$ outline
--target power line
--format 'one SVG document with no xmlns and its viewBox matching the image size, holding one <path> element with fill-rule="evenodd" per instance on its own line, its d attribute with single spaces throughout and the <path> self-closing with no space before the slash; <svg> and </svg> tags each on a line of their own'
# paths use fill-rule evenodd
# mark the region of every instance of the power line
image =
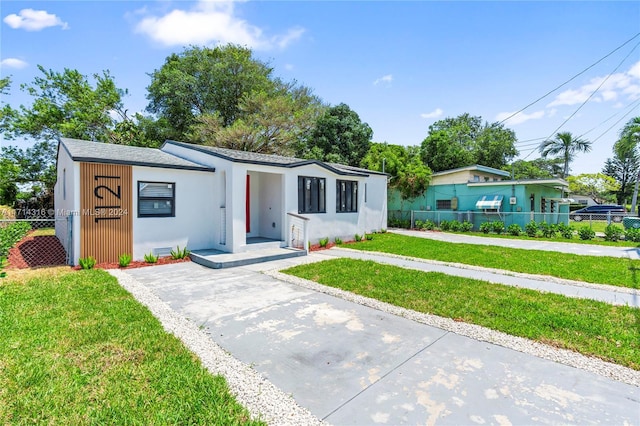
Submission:
<svg viewBox="0 0 640 426">
<path fill-rule="evenodd" d="M 633 48 L 614 69 L 611 73 L 609 73 L 592 93 L 588 97 L 570 116 L 565 119 L 563 123 L 550 134 L 548 138 L 549 139 L 567 123 L 570 119 L 574 117 L 599 90 L 604 84 L 622 65 L 631 55 L 640 44 L 639 41 Z"/>
<path fill-rule="evenodd" d="M 556 87 L 537 99 L 516 112 L 512 114 L 498 123 L 498 124 L 502 124 L 511 118 L 518 114 L 522 112 L 531 106 L 537 103 L 562 87 L 569 83 L 595 66 L 616 52 L 636 38 L 640 36 L 640 32 L 631 38 L 616 48 L 600 59 L 577 74 L 572 77 L 568 80 Z"/>
<path fill-rule="evenodd" d="M 596 138 L 593 141 L 592 139 L 592 143 L 593 143 L 607 133 L 621 121 L 625 118 L 632 112 L 633 112 L 633 109 L 630 109 L 627 113 L 622 116 L 622 117 L 606 130 Z"/>
<path fill-rule="evenodd" d="M 639 104 L 640 102 L 640 98 L 635 101 L 629 104 L 625 107 L 619 111 L 613 114 L 609 117 L 600 123 L 589 130 L 580 135 L 578 138 L 581 138 L 594 130 L 621 113 L 628 108 L 631 110 L 637 105 L 634 104 Z M 629 114 L 627 113 L 626 112 L 625 116 Z"/>
<path fill-rule="evenodd" d="M 640 41 L 632 49 L 614 69 L 614 70 L 609 73 L 598 86 L 577 109 L 558 126 L 546 139 L 550 139 L 557 132 L 572 118 L 583 108 L 586 104 L 598 91 L 604 84 L 622 65 L 631 55 L 640 44 Z M 531 154 L 530 152 L 523 160 L 526 160 Z M 637 37 L 640 33 L 639 33 L 633 38 Z"/>
</svg>

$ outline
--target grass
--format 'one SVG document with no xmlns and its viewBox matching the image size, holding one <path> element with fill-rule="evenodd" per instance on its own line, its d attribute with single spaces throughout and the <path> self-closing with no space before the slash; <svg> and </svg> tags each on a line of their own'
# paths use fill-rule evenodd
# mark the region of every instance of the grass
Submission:
<svg viewBox="0 0 640 426">
<path fill-rule="evenodd" d="M 349 245 L 350 248 L 366 251 L 375 251 L 427 259 L 501 269 L 517 272 L 552 276 L 566 279 L 633 288 L 640 288 L 638 273 L 640 269 L 640 260 L 633 260 L 618 258 L 575 255 L 548 251 L 517 249 L 459 243 L 451 243 L 389 233 L 377 235 L 374 240 Z"/>
<path fill-rule="evenodd" d="M 555 294 L 547 294 L 527 289 L 522 289 L 436 273 L 421 272 L 368 261 L 342 258 L 293 267 L 283 272 L 419 312 L 427 313 L 475 324 L 593 356 L 635 369 L 640 371 L 640 309 L 621 306 L 613 306 L 606 303 L 581 299 L 575 299 Z"/>
<path fill-rule="evenodd" d="M 38 228 L 40 229 L 36 229 L 29 235 L 34 237 L 39 236 L 54 236 L 55 234 L 55 228 Z"/>
<path fill-rule="evenodd" d="M 0 424 L 259 424 L 251 421 L 246 410 L 235 401 L 222 377 L 212 376 L 176 337 L 165 332 L 158 321 L 107 273 L 99 270 L 71 271 L 67 268 L 51 268 L 44 270 L 17 272 L 0 281 Z"/>
</svg>

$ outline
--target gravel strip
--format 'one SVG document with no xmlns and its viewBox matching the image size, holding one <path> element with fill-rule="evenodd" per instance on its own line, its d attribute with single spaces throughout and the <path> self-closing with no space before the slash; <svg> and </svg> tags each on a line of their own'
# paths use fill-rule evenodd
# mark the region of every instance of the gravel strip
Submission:
<svg viewBox="0 0 640 426">
<path fill-rule="evenodd" d="M 110 274 L 117 278 L 121 286 L 131 293 L 138 301 L 149 309 L 155 317 L 159 319 L 165 330 L 173 334 L 181 340 L 189 350 L 199 357 L 204 367 L 214 375 L 221 375 L 225 378 L 232 393 L 238 402 L 246 408 L 252 417 L 266 422 L 271 425 L 326 425 L 307 410 L 299 406 L 291 396 L 286 394 L 259 374 L 248 365 L 236 359 L 215 343 L 208 334 L 198 328 L 197 325 L 180 316 L 146 287 L 123 271 L 115 270 L 108 270 Z"/>
<path fill-rule="evenodd" d="M 433 315 L 421 313 L 392 305 L 387 303 L 357 295 L 343 290 L 322 285 L 315 282 L 282 273 L 277 270 L 270 270 L 263 273 L 279 280 L 333 296 L 381 311 L 402 317 L 477 340 L 491 343 L 541 358 L 546 359 L 590 372 L 625 383 L 640 387 L 640 372 L 620 365 L 604 361 L 594 357 L 590 357 L 571 351 L 557 348 L 527 339 L 510 335 L 483 327 Z"/>
<path fill-rule="evenodd" d="M 560 278 L 551 276 L 523 273 L 493 268 L 482 267 L 473 265 L 450 262 L 446 262 L 428 259 L 407 256 L 384 252 L 366 251 L 341 247 L 333 247 L 330 250 L 338 252 L 342 250 L 357 253 L 364 253 L 424 263 L 438 265 L 453 267 L 461 269 L 474 270 L 503 275 L 556 283 L 557 284 L 601 290 L 619 293 L 625 293 L 640 296 L 640 290 L 627 287 L 615 286 L 607 284 L 597 284 Z"/>
</svg>

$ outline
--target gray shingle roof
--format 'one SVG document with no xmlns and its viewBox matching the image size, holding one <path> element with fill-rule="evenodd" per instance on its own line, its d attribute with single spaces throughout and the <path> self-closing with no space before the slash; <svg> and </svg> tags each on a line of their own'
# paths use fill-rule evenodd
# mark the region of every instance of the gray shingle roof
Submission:
<svg viewBox="0 0 640 426">
<path fill-rule="evenodd" d="M 214 171 L 214 169 L 183 159 L 154 148 L 137 147 L 96 142 L 67 138 L 60 138 L 60 146 L 66 150 L 74 161 L 97 163 L 121 164 L 178 169 L 208 171 Z"/>
<path fill-rule="evenodd" d="M 311 164 L 315 164 L 319 166 L 341 175 L 366 176 L 372 174 L 382 174 L 382 173 L 364 169 L 333 163 L 327 163 L 316 160 L 302 159 L 293 157 L 289 157 L 228 149 L 224 148 L 192 144 L 168 140 L 164 144 L 171 144 L 182 147 L 195 150 L 203 153 L 208 154 L 234 162 L 274 166 L 279 167 L 293 168 Z"/>
</svg>

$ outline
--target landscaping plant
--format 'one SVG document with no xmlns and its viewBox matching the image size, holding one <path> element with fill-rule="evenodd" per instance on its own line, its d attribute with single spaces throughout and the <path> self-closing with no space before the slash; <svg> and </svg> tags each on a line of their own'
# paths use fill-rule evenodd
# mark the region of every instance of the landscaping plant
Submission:
<svg viewBox="0 0 640 426">
<path fill-rule="evenodd" d="M 79 264 L 81 268 L 81 269 L 86 270 L 93 269 L 97 262 L 96 259 L 92 256 L 88 256 L 88 257 L 79 259 Z"/>
<path fill-rule="evenodd" d="M 373 235 L 371 234 L 365 234 L 365 238 L 368 242 L 369 241 L 373 240 Z"/>
<path fill-rule="evenodd" d="M 503 222 L 499 221 L 495 221 L 491 222 L 491 230 L 495 233 L 499 235 L 503 233 L 505 229 L 505 226 Z"/>
<path fill-rule="evenodd" d="M 449 221 L 445 220 L 441 220 L 439 224 L 439 226 L 440 230 L 445 231 L 445 232 L 450 230 L 451 226 Z"/>
<path fill-rule="evenodd" d="M 5 278 L 7 274 L 6 273 L 6 272 L 2 270 L 4 269 L 6 264 L 6 260 L 4 257 L 0 257 L 0 278 Z"/>
<path fill-rule="evenodd" d="M 485 222 L 481 224 L 480 225 L 479 230 L 485 234 L 489 234 L 492 230 L 493 228 L 491 222 Z"/>
<path fill-rule="evenodd" d="M 605 241 L 611 241 L 615 242 L 621 240 L 624 234 L 624 233 L 623 229 L 618 226 L 611 224 L 609 224 L 605 229 L 604 231 L 605 237 L 604 236 Z"/>
<path fill-rule="evenodd" d="M 520 225 L 515 223 L 510 225 L 509 225 L 506 230 L 506 231 L 509 235 L 516 236 L 520 236 L 522 232 L 522 229 Z"/>
<path fill-rule="evenodd" d="M 337 237 L 335 237 L 334 240 L 335 244 L 338 245 L 342 244 L 343 242 L 341 238 Z"/>
<path fill-rule="evenodd" d="M 630 228 L 625 230 L 625 241 L 636 242 L 640 242 L 640 228 Z"/>
<path fill-rule="evenodd" d="M 592 228 L 587 225 L 583 225 L 585 226 L 580 227 L 578 231 L 579 238 L 582 240 L 591 240 L 596 237 L 594 236 L 596 235 Z"/>
<path fill-rule="evenodd" d="M 354 238 L 356 242 L 358 242 L 362 241 L 362 236 L 359 234 L 355 234 Z"/>
<path fill-rule="evenodd" d="M 555 224 L 550 224 L 546 222 L 543 222 L 539 224 L 539 229 L 541 233 L 544 238 L 554 238 L 557 232 L 557 228 Z"/>
<path fill-rule="evenodd" d="M 465 221 L 460 224 L 460 231 L 464 232 L 468 232 L 472 231 L 473 227 L 473 223 L 470 222 L 465 220 Z"/>
<path fill-rule="evenodd" d="M 535 221 L 531 221 L 525 225 L 525 233 L 530 237 L 536 237 L 539 229 L 538 225 Z"/>
<path fill-rule="evenodd" d="M 171 258 L 175 260 L 178 259 L 183 259 L 187 258 L 190 254 L 190 252 L 186 247 L 186 246 L 182 249 L 180 249 L 180 246 L 177 246 L 177 249 L 175 250 L 172 249 L 170 255 L 171 253 Z M 152 262 L 150 263 L 154 263 L 156 262 Z"/>
<path fill-rule="evenodd" d="M 329 237 L 326 237 L 319 240 L 319 246 L 322 248 L 326 248 L 329 241 Z"/>
<path fill-rule="evenodd" d="M 8 226 L 0 228 L 0 256 L 4 257 L 8 255 L 9 250 L 27 234 L 31 230 L 31 226 L 27 221 L 18 222 L 10 223 Z"/>
<path fill-rule="evenodd" d="M 157 256 L 152 253 L 148 253 L 150 254 L 145 254 L 144 257 L 145 262 L 150 263 L 156 263 L 158 260 L 158 256 Z"/>
<path fill-rule="evenodd" d="M 127 267 L 130 263 L 132 260 L 132 256 L 126 253 L 124 253 L 119 256 L 119 266 L 122 267 Z"/>
<path fill-rule="evenodd" d="M 568 225 L 563 222 L 557 224 L 557 230 L 563 238 L 568 239 L 573 239 L 574 229 L 571 225 Z"/>
</svg>

